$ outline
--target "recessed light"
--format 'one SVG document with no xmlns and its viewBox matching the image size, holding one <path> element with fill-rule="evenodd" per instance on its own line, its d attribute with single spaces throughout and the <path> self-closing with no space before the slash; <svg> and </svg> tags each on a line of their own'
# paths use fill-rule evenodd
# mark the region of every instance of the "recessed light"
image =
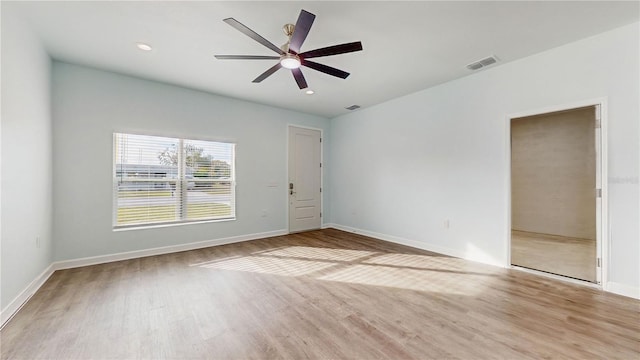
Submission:
<svg viewBox="0 0 640 360">
<path fill-rule="evenodd" d="M 307 90 L 305 93 L 308 95 L 313 95 L 315 92 L 312 90 Z"/>
<path fill-rule="evenodd" d="M 147 51 L 151 51 L 152 49 L 153 48 L 149 45 L 145 43 L 137 43 L 136 45 L 140 50 Z"/>
</svg>

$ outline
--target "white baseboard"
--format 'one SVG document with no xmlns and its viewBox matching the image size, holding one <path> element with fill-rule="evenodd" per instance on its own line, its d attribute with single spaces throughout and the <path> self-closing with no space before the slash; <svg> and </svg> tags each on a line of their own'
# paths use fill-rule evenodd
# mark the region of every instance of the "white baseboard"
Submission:
<svg viewBox="0 0 640 360">
<path fill-rule="evenodd" d="M 76 259 L 54 262 L 51 264 L 35 279 L 12 301 L 0 312 L 0 328 L 4 326 L 22 307 L 31 297 L 49 278 L 56 270 L 66 269 L 99 264 L 131 259 L 171 253 L 197 249 L 258 239 L 284 235 L 288 234 L 287 229 L 267 232 L 243 235 L 217 239 L 191 243 L 120 253 Z"/>
<path fill-rule="evenodd" d="M 54 262 L 50 265 L 38 276 L 12 301 L 0 312 L 0 329 L 4 326 L 22 307 L 31 297 L 49 278 L 57 270 L 66 269 L 112 262 L 185 251 L 264 238 L 287 235 L 289 231 L 285 229 L 273 231 L 236 236 L 198 242 L 127 252 Z M 322 229 L 331 228 L 362 235 L 385 241 L 442 254 L 465 259 L 465 254 L 453 249 L 441 247 L 416 241 L 332 223 L 322 224 Z M 640 288 L 613 282 L 608 282 L 604 290 L 613 293 L 633 298 L 640 299 Z"/>
<path fill-rule="evenodd" d="M 132 259 L 178 252 L 198 249 L 228 244 L 265 238 L 285 235 L 289 232 L 283 229 L 274 231 L 250 234 L 197 242 L 191 243 L 167 246 L 141 250 L 89 257 L 53 262 L 53 268 L 57 270 L 73 268 L 113 262 Z"/>
<path fill-rule="evenodd" d="M 472 261 L 476 261 L 495 266 L 504 267 L 503 265 L 490 262 L 479 261 L 476 259 L 470 259 L 463 253 L 454 249 L 446 248 L 412 240 L 402 238 L 390 235 L 378 233 L 333 223 L 326 223 L 322 228 L 333 228 L 344 231 L 362 235 L 393 243 L 412 247 L 437 253 L 460 258 Z M 640 288 L 624 284 L 609 281 L 603 289 L 604 291 L 636 299 L 640 299 Z M 584 285 L 581 281 L 579 284 Z M 560 280 L 566 281 L 564 278 Z"/>
<path fill-rule="evenodd" d="M 327 227 L 331 227 L 340 230 L 370 237 L 385 241 L 407 246 L 441 254 L 465 259 L 465 254 L 454 249 L 442 247 L 431 244 L 421 242 L 385 234 L 370 231 L 351 227 L 332 223 L 327 225 Z M 468 259 L 472 261 L 476 260 Z"/>
<path fill-rule="evenodd" d="M 38 276 L 0 312 L 0 330 L 9 321 L 49 278 L 55 270 L 52 263 Z"/>
<path fill-rule="evenodd" d="M 604 290 L 609 292 L 628 297 L 634 298 L 640 300 L 640 287 L 636 287 L 625 284 L 618 283 L 614 282 L 607 282 Z"/>
</svg>

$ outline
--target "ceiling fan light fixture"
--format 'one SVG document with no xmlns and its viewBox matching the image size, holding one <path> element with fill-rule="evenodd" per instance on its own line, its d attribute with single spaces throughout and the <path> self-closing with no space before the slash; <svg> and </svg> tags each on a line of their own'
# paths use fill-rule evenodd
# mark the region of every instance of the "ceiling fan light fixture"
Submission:
<svg viewBox="0 0 640 360">
<path fill-rule="evenodd" d="M 251 81 L 258 84 L 282 68 L 290 70 L 300 90 L 308 89 L 308 85 L 300 67 L 304 66 L 328 75 L 344 79 L 348 77 L 350 73 L 317 62 L 306 60 L 312 58 L 338 55 L 363 50 L 361 41 L 335 45 L 303 52 L 301 52 L 301 48 L 312 26 L 316 16 L 302 9 L 295 24 L 286 24 L 283 29 L 289 40 L 284 45 L 278 47 L 234 18 L 227 18 L 223 21 L 257 42 L 275 52 L 279 55 L 277 56 L 249 55 L 215 55 L 216 59 L 272 60 L 278 60 L 278 62 Z"/>
<path fill-rule="evenodd" d="M 286 54 L 281 57 L 280 63 L 284 68 L 291 69 L 295 69 L 300 67 L 301 63 L 300 59 L 297 55 L 291 54 Z"/>
</svg>

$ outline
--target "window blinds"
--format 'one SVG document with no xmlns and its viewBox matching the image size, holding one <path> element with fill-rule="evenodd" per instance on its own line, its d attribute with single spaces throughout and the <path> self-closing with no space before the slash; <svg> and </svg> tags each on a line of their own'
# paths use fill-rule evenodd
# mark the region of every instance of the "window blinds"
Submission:
<svg viewBox="0 0 640 360">
<path fill-rule="evenodd" d="M 235 219 L 235 144 L 229 143 L 118 133 L 114 133 L 113 199 L 114 205 L 113 224 L 115 228 L 155 224 L 176 223 L 209 220 Z"/>
</svg>

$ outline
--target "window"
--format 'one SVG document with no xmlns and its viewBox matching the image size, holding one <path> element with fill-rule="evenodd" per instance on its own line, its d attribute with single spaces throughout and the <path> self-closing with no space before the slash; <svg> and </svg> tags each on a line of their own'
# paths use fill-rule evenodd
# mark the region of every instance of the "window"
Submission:
<svg viewBox="0 0 640 360">
<path fill-rule="evenodd" d="M 211 220 L 235 219 L 235 144 L 218 142 L 114 133 L 113 201 L 114 205 L 113 226 L 117 228 L 156 224 L 178 223 Z"/>
</svg>

